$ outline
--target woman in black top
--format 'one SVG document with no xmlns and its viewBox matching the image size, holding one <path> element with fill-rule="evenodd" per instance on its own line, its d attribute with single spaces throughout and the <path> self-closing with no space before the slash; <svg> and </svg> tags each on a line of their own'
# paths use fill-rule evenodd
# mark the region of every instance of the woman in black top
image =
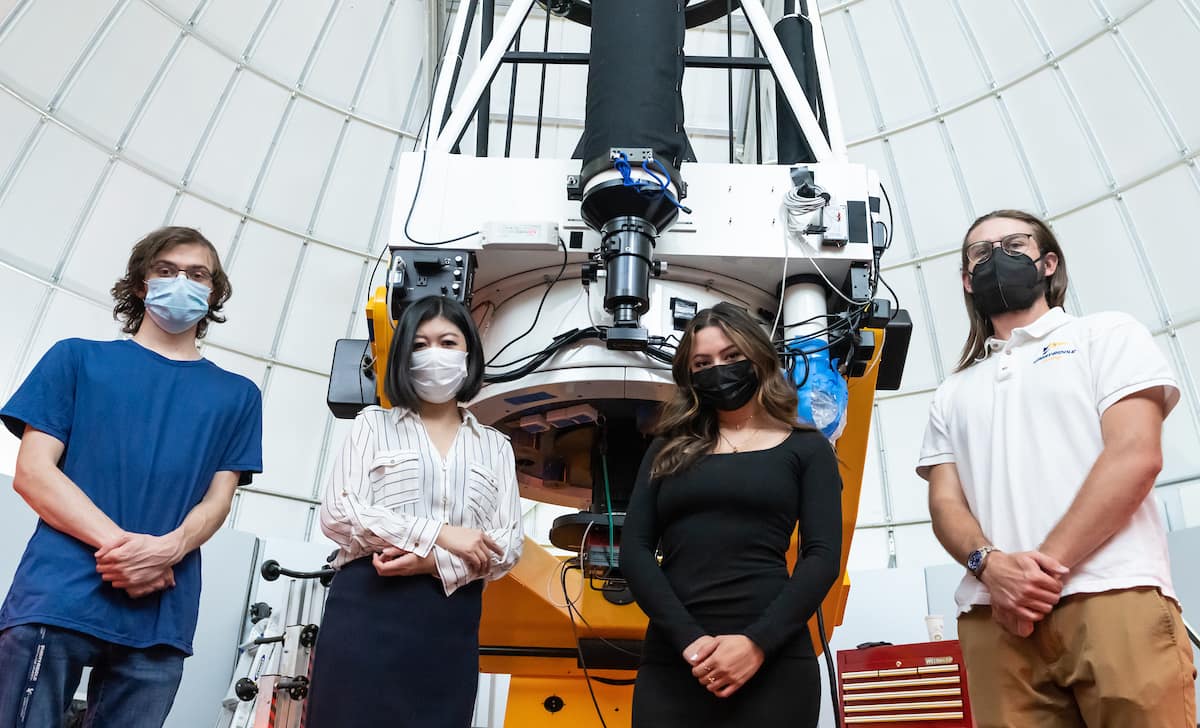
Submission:
<svg viewBox="0 0 1200 728">
<path fill-rule="evenodd" d="M 817 726 L 821 679 L 806 624 L 838 576 L 841 539 L 841 483 L 834 451 L 821 434 L 796 424 L 797 394 L 784 377 L 772 345 L 757 323 L 744 311 L 727 303 L 702 311 L 690 322 L 679 345 L 672 373 L 680 389 L 663 407 L 655 440 L 644 458 L 623 528 L 621 567 L 638 602 L 650 619 L 634 694 L 633 728 Z M 800 534 L 800 556 L 789 578 L 785 556 L 797 521 Z M 661 543 L 661 567 L 655 555 Z"/>
</svg>

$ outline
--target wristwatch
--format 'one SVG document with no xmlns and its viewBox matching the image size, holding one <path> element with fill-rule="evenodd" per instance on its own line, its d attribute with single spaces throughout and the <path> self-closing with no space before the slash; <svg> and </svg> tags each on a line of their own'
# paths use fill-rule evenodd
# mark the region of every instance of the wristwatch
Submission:
<svg viewBox="0 0 1200 728">
<path fill-rule="evenodd" d="M 991 546 L 983 546 L 971 552 L 968 557 L 966 564 L 967 568 L 977 578 L 981 576 L 986 564 L 986 558 L 989 553 L 999 550 Z"/>
</svg>

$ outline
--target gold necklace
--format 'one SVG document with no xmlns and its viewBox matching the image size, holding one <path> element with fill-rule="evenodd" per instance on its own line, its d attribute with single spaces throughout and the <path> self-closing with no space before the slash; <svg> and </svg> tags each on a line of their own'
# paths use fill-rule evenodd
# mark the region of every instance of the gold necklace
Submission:
<svg viewBox="0 0 1200 728">
<path fill-rule="evenodd" d="M 723 431 L 719 431 L 720 438 L 724 440 L 730 448 L 731 452 L 735 454 L 740 452 L 738 447 L 725 435 Z"/>
<path fill-rule="evenodd" d="M 756 418 L 756 414 L 752 414 L 740 423 L 734 425 L 734 431 L 740 431 L 748 424 Z"/>
<path fill-rule="evenodd" d="M 719 426 L 718 431 L 719 437 L 724 440 L 734 454 L 741 452 L 738 445 L 735 445 L 725 433 L 723 429 Z M 740 424 L 734 426 L 734 430 L 739 432 L 754 419 L 755 415 L 752 415 Z"/>
</svg>

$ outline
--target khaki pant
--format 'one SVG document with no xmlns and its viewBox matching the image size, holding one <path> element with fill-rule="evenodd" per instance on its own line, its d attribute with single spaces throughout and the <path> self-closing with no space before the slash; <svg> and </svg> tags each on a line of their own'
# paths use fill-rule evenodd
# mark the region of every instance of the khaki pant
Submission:
<svg viewBox="0 0 1200 728">
<path fill-rule="evenodd" d="M 958 619 L 959 639 L 967 671 L 969 696 L 977 728 L 1196 728 L 1195 669 L 1179 606 L 1155 589 L 1132 589 L 1066 596 L 1026 639 L 1008 633 L 992 619 L 990 607 L 975 607 Z"/>
</svg>

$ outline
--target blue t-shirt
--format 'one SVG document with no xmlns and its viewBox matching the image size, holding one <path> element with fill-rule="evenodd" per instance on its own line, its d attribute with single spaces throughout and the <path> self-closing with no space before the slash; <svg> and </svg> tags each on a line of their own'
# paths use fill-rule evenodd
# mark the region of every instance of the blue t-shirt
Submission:
<svg viewBox="0 0 1200 728">
<path fill-rule="evenodd" d="M 102 342 L 68 338 L 50 349 L 0 412 L 5 425 L 20 438 L 27 424 L 67 445 L 58 467 L 118 526 L 128 531 L 161 536 L 179 527 L 191 509 L 201 501 L 217 471 L 239 471 L 241 484 L 249 484 L 252 473 L 261 472 L 261 394 L 249 379 L 226 371 L 206 360 L 180 361 L 168 359 L 130 340 Z M 96 569 L 94 548 L 39 521 L 26 549 L 0 613 L 0 628 L 37 622 L 72 629 L 113 643 L 139 648 L 165 644 L 191 654 L 201 587 L 201 562 L 198 548 L 173 567 L 176 587 L 137 599 L 103 581 Z"/>
</svg>

